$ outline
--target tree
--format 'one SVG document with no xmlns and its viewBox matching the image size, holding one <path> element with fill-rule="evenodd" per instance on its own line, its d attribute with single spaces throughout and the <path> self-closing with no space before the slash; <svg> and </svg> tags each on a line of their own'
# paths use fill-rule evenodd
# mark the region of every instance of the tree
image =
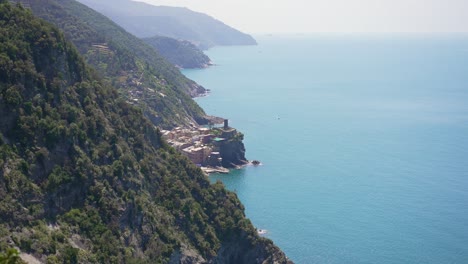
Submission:
<svg viewBox="0 0 468 264">
<path fill-rule="evenodd" d="M 0 253 L 0 264 L 19 264 L 24 263 L 20 258 L 18 250 L 14 248 L 8 248 L 5 253 Z M 1 2 L 3 0 L 0 0 L 0 4 Z"/>
</svg>

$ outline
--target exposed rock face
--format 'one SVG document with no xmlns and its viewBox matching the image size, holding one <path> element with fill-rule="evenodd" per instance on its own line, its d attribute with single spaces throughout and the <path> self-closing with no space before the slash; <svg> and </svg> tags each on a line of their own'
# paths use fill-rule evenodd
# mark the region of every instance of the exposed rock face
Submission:
<svg viewBox="0 0 468 264">
<path fill-rule="evenodd" d="M 174 251 L 169 262 L 171 264 L 223 264 L 227 263 L 238 264 L 244 263 L 261 264 L 294 264 L 285 255 L 285 254 L 270 241 L 265 239 L 259 243 L 252 245 L 251 237 L 246 232 L 242 232 L 234 235 L 225 241 L 217 253 L 217 256 L 212 259 L 206 260 L 198 254 L 197 250 L 190 249 L 183 244 L 181 248 Z"/>
<path fill-rule="evenodd" d="M 207 263 L 195 250 L 191 250 L 184 246 L 181 249 L 175 250 L 170 259 L 169 264 L 198 264 Z"/>
<path fill-rule="evenodd" d="M 249 236 L 245 233 L 242 233 L 231 238 L 228 242 L 223 244 L 219 251 L 217 257 L 211 262 L 219 264 L 224 263 L 238 263 L 275 264 L 292 264 L 293 262 L 288 259 L 283 252 L 279 251 L 278 249 L 271 241 L 264 239 L 263 243 L 255 244 L 252 248 Z M 239 243 L 239 241 L 243 241 L 245 243 Z"/>
<path fill-rule="evenodd" d="M 243 138 L 243 134 L 239 132 L 235 131 L 234 137 L 228 136 L 226 141 L 220 142 L 219 146 L 220 152 L 222 159 L 222 163 L 223 167 L 230 168 L 247 164 L 248 162 L 245 157 L 245 148 L 243 142 L 242 143 Z"/>
<path fill-rule="evenodd" d="M 195 83 L 191 83 L 193 84 L 189 85 L 190 88 L 188 92 L 190 96 L 195 97 L 203 96 L 207 94 L 207 90 L 202 86 L 199 85 Z"/>
</svg>

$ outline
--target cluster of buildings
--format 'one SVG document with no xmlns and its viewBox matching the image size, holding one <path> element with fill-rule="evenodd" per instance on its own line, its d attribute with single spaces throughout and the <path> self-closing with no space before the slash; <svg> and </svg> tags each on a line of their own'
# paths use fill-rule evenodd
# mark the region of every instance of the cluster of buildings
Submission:
<svg viewBox="0 0 468 264">
<path fill-rule="evenodd" d="M 143 92 L 142 91 L 134 90 L 130 90 L 129 92 L 130 98 L 132 101 L 137 102 L 139 101 L 139 97 L 140 99 L 143 95 Z"/>
<path fill-rule="evenodd" d="M 201 127 L 184 128 L 178 127 L 170 131 L 166 130 L 161 131 L 163 136 L 169 144 L 186 156 L 193 162 L 200 166 L 221 167 L 222 159 L 220 152 L 220 144 L 228 139 L 216 136 L 223 132 L 219 129 L 212 129 Z"/>
</svg>

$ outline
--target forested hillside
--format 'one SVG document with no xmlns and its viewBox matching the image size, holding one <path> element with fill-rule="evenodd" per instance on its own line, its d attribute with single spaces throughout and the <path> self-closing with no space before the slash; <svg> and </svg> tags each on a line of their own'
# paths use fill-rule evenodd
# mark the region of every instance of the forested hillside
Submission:
<svg viewBox="0 0 468 264">
<path fill-rule="evenodd" d="M 245 218 L 242 206 L 234 193 L 226 191 L 220 183 L 211 185 L 200 170 L 162 141 L 159 133 L 138 108 L 129 105 L 108 82 L 103 82 L 97 73 L 88 66 L 77 50 L 56 27 L 33 17 L 31 11 L 13 7 L 4 0 L 0 1 L 0 252 L 17 247 L 30 258 L 49 263 L 286 263 L 283 253 L 268 240 L 259 237 L 249 220 Z"/>
<path fill-rule="evenodd" d="M 206 122 L 205 113 L 190 97 L 205 93 L 205 89 L 181 74 L 177 68 L 167 61 L 152 48 L 142 41 L 124 30 L 106 17 L 87 7 L 73 0 L 36 0 L 27 2 L 27 6 L 31 8 L 34 14 L 52 23 L 64 31 L 66 38 L 74 43 L 87 62 L 93 66 L 98 71 L 105 82 L 118 88 L 119 92 L 127 101 L 139 106 L 155 125 L 168 128 L 184 124 Z M 21 2 L 26 0 L 15 0 Z"/>
<path fill-rule="evenodd" d="M 143 39 L 147 44 L 153 47 L 160 52 L 160 54 L 168 60 L 168 61 L 181 68 L 203 68 L 207 67 L 211 65 L 211 61 L 209 57 L 204 54 L 203 52 L 190 42 L 185 40 L 178 40 L 171 38 L 159 36 Z"/>
<path fill-rule="evenodd" d="M 255 45 L 256 41 L 249 35 L 241 32 L 205 14 L 192 11 L 186 8 L 162 6 L 156 6 L 141 2 L 126 0 L 78 0 L 81 2 L 104 14 L 120 25 L 131 33 L 139 37 L 144 38 L 159 36 L 163 36 L 190 41 L 202 49 L 206 49 L 218 45 Z"/>
</svg>

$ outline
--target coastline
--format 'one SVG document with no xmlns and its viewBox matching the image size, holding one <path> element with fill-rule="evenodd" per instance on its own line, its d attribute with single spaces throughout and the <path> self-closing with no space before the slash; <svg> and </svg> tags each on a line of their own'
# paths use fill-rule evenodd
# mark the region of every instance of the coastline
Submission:
<svg viewBox="0 0 468 264">
<path fill-rule="evenodd" d="M 465 83 L 468 75 L 462 73 L 468 53 L 460 53 L 466 43 L 450 39 L 435 40 L 398 38 L 385 40 L 381 38 L 348 36 L 323 38 L 319 36 L 301 39 L 275 38 L 263 39 L 261 49 L 218 49 L 209 54 L 223 67 L 209 69 L 204 72 L 184 72 L 189 77 L 213 89 L 212 95 L 197 101 L 207 112 L 232 117 L 234 125 L 246 132 L 246 145 L 252 158 L 260 158 L 266 165 L 257 169 L 248 167 L 240 171 L 233 170 L 229 175 L 210 175 L 210 181 L 222 181 L 228 189 L 235 191 L 245 207 L 246 214 L 257 227 L 271 232 L 267 235 L 297 263 L 324 262 L 349 262 L 390 263 L 404 259 L 415 263 L 422 259 L 425 263 L 462 262 L 468 255 L 468 250 L 460 250 L 459 239 L 468 239 L 465 226 L 467 215 L 462 201 L 467 201 L 468 192 L 460 186 L 467 182 L 466 146 L 466 126 L 458 114 L 467 112 Z M 293 74 L 286 74 L 292 65 L 298 66 Z M 283 62 L 271 63 L 273 55 Z M 396 62 L 405 62 L 398 67 L 394 68 Z M 448 49 L 439 49 L 442 42 Z M 350 61 L 357 64 L 352 68 Z"/>
<path fill-rule="evenodd" d="M 208 175 L 217 173 L 222 174 L 229 174 L 231 171 L 231 169 L 240 169 L 250 165 L 255 166 L 262 165 L 258 161 L 254 160 L 247 160 L 244 156 L 240 163 L 234 164 L 230 164 L 230 166 L 202 166 L 194 161 L 204 173 L 207 177 Z M 221 117 L 210 115 L 204 115 L 205 122 L 201 123 L 197 122 L 199 124 L 195 125 L 191 124 L 192 127 L 186 127 L 183 129 L 200 129 L 205 127 L 203 126 L 215 127 L 218 125 L 223 124 L 227 119 Z M 206 88 L 199 84 L 196 85 L 203 89 L 197 89 L 193 91 L 192 98 L 198 98 L 210 96 L 211 90 Z M 206 67 L 195 69 L 206 69 L 212 66 L 216 65 L 210 60 L 209 64 L 205 65 Z M 244 146 L 242 141 L 243 139 L 243 134 L 239 132 L 236 132 L 241 134 L 242 138 L 240 141 L 244 153 L 245 151 Z M 176 146 L 174 147 L 183 153 L 183 150 Z M 164 136 L 169 131 L 162 130 Z M 179 70 L 183 70 L 185 69 L 178 66 Z M 180 129 L 180 127 L 176 127 L 175 130 Z M 234 128 L 229 128 L 233 130 L 238 131 Z M 172 142 L 168 141 L 169 145 Z M 168 140 L 168 138 L 165 139 Z"/>
<path fill-rule="evenodd" d="M 205 174 L 216 173 L 229 173 L 229 169 L 234 168 L 236 169 L 251 163 L 245 157 L 245 148 L 243 142 L 243 134 L 228 125 L 228 120 L 222 118 L 224 126 L 220 127 L 217 121 L 221 118 L 209 116 L 208 118 L 214 122 L 204 126 L 191 124 L 191 126 L 183 127 L 177 127 L 171 130 L 161 130 L 162 136 L 168 144 L 185 156 L 204 171 Z"/>
<path fill-rule="evenodd" d="M 255 164 L 256 160 L 248 160 L 245 164 L 241 165 L 238 165 L 233 168 L 217 167 L 200 167 L 205 174 L 209 176 L 211 174 L 227 174 L 231 173 L 232 170 L 237 170 L 250 166 L 261 166 L 264 164 L 262 163 Z"/>
</svg>

